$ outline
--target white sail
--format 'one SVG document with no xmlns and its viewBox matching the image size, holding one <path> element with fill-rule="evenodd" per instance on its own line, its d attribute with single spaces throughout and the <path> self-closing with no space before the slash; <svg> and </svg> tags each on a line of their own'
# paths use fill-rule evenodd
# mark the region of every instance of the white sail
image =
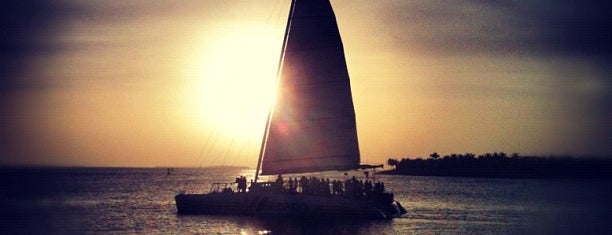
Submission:
<svg viewBox="0 0 612 235">
<path fill-rule="evenodd" d="M 268 124 L 268 133 L 264 144 L 262 166 L 262 174 L 295 173 L 353 169 L 359 166 L 359 152 L 355 116 L 348 73 L 346 65 L 343 46 L 338 29 L 334 13 L 328 0 L 294 0 L 289 19 L 279 82 L 277 100 Z"/>
</svg>

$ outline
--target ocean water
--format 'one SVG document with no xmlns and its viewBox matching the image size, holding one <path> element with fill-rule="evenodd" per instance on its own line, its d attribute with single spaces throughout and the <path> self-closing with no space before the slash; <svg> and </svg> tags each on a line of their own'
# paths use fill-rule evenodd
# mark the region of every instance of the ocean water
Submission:
<svg viewBox="0 0 612 235">
<path fill-rule="evenodd" d="M 253 170 L 233 169 L 190 169 L 178 168 L 168 176 L 165 168 L 24 168 L 20 169 L 0 168 L 0 234 L 352 234 L 599 234 L 612 234 L 612 180 L 533 180 L 427 177 L 378 175 L 377 179 L 384 181 L 387 189 L 394 192 L 398 201 L 407 209 L 408 213 L 402 217 L 389 221 L 359 221 L 276 220 L 235 216 L 180 216 L 176 214 L 174 197 L 179 191 L 196 192 L 207 192 L 212 182 L 232 182 L 237 175 L 252 176 Z M 322 177 L 343 178 L 342 173 L 328 173 Z M 360 177 L 361 172 L 352 172 Z"/>
</svg>

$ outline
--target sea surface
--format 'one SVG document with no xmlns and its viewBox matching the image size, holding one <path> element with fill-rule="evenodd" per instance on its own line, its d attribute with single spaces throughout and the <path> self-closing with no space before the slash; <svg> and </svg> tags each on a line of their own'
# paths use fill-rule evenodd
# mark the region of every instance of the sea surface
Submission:
<svg viewBox="0 0 612 235">
<path fill-rule="evenodd" d="M 462 178 L 377 175 L 375 180 L 384 180 L 387 189 L 395 193 L 396 198 L 409 212 L 402 217 L 389 221 L 359 221 L 275 220 L 236 216 L 178 216 L 173 198 L 179 191 L 196 192 L 208 192 L 212 182 L 233 182 L 236 176 L 243 175 L 252 178 L 253 170 L 234 168 L 207 168 L 197 169 L 177 168 L 169 175 L 166 168 L 0 168 L 0 234 L 349 234 L 353 235 L 360 234 L 612 234 L 612 180 L 558 180 Z M 344 178 L 343 173 L 327 173 L 319 177 Z M 349 176 L 363 177 L 363 172 L 350 172 Z"/>
</svg>

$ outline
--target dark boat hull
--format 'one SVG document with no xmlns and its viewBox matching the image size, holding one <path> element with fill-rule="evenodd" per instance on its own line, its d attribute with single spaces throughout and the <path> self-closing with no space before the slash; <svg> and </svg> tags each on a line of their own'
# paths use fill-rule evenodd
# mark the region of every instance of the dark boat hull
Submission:
<svg viewBox="0 0 612 235">
<path fill-rule="evenodd" d="M 387 199 L 380 200 L 349 198 L 338 196 L 322 196 L 297 194 L 253 193 L 210 193 L 208 194 L 180 194 L 175 197 L 178 214 L 236 215 L 264 216 L 273 217 L 300 217 L 323 218 L 334 218 L 345 219 L 349 218 L 370 219 L 390 219 L 405 213 L 405 211 L 400 204 L 392 200 L 392 194 L 385 194 Z"/>
</svg>

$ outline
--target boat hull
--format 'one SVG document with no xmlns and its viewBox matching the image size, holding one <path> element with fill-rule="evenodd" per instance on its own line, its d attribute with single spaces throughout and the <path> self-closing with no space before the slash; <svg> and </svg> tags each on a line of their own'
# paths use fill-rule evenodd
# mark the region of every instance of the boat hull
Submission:
<svg viewBox="0 0 612 235">
<path fill-rule="evenodd" d="M 388 203 L 377 200 L 350 198 L 339 196 L 333 196 L 329 195 L 325 196 L 294 194 L 252 193 L 210 193 L 208 194 L 180 194 L 175 197 L 178 214 L 197 214 L 220 215 L 242 215 L 276 217 L 300 217 L 323 218 L 335 218 L 344 219 L 348 218 L 371 219 L 389 219 L 399 216 L 405 212 L 399 203 L 392 201 L 392 194 L 389 194 L 391 199 Z"/>
</svg>

